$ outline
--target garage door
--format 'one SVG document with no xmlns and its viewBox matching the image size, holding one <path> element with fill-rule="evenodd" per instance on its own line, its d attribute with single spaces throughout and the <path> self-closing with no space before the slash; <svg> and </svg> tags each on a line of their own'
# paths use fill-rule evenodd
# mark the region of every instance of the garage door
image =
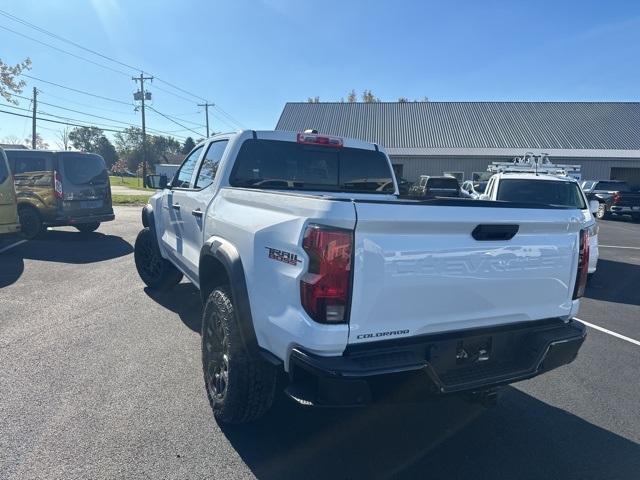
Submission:
<svg viewBox="0 0 640 480">
<path fill-rule="evenodd" d="M 640 168 L 631 168 L 611 167 L 611 179 L 618 180 L 622 180 L 626 181 L 629 185 L 636 189 L 640 189 Z"/>
</svg>

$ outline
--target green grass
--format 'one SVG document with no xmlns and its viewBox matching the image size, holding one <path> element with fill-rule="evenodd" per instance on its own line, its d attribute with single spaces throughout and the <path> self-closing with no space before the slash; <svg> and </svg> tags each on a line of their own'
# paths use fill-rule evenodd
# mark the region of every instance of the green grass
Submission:
<svg viewBox="0 0 640 480">
<path fill-rule="evenodd" d="M 153 189 L 146 188 L 142 187 L 142 179 L 134 177 L 129 177 L 109 176 L 111 186 L 125 186 L 129 188 L 141 190 L 146 191 L 152 191 Z"/>
<path fill-rule="evenodd" d="M 112 195 L 112 205 L 145 205 L 148 201 L 148 200 L 151 195 L 125 195 L 116 194 Z"/>
</svg>

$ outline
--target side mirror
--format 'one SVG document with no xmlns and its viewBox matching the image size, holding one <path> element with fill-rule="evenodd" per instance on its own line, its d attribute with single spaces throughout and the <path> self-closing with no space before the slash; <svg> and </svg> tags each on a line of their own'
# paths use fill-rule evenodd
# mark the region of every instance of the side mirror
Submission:
<svg viewBox="0 0 640 480">
<path fill-rule="evenodd" d="M 599 208 L 599 202 L 596 200 L 590 200 L 589 203 L 589 207 L 590 211 L 592 214 L 596 214 L 598 212 Z"/>
</svg>

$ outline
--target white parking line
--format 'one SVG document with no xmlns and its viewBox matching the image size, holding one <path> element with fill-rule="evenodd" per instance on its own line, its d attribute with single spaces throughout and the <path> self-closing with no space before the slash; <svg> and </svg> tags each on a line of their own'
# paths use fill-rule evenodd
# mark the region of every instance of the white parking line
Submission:
<svg viewBox="0 0 640 480">
<path fill-rule="evenodd" d="M 23 239 L 21 240 L 1 249 L 0 248 L 0 253 L 2 253 L 9 250 L 10 249 L 23 243 L 27 242 L 27 240 L 25 239 Z"/>
<path fill-rule="evenodd" d="M 640 250 L 640 247 L 619 246 L 609 245 L 604 245 L 600 244 L 599 247 L 600 248 L 612 248 L 629 249 Z"/>
<path fill-rule="evenodd" d="M 587 326 L 591 328 L 595 329 L 613 336 L 639 346 L 640 346 L 640 341 L 633 339 L 612 331 L 596 325 L 590 323 L 575 317 L 575 319 L 581 322 Z"/>
</svg>

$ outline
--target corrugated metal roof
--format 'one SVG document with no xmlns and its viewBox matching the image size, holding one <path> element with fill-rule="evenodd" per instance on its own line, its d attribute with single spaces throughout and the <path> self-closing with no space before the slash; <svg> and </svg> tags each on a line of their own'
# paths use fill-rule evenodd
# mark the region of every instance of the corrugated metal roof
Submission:
<svg viewBox="0 0 640 480">
<path fill-rule="evenodd" d="M 277 130 L 301 131 L 308 128 L 316 129 L 323 133 L 366 140 L 391 148 L 495 148 L 640 150 L 640 102 L 413 102 L 401 103 L 395 102 L 359 103 L 287 103 L 276 126 Z"/>
</svg>

